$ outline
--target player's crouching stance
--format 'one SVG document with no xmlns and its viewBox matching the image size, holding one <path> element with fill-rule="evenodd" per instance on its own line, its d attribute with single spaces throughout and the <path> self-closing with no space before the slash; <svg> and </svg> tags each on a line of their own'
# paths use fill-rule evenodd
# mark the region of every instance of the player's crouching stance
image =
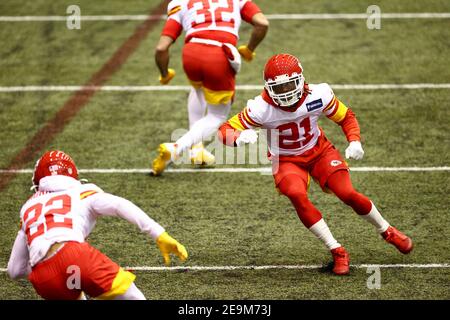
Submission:
<svg viewBox="0 0 450 320">
<path fill-rule="evenodd" d="M 33 183 L 36 187 L 36 192 L 23 206 L 20 213 L 21 226 L 13 247 L 7 270 L 10 277 L 14 279 L 27 276 L 38 294 L 45 299 L 63 299 L 67 300 L 82 299 L 85 293 L 91 297 L 99 299 L 146 299 L 134 283 L 135 275 L 122 269 L 105 255 L 84 241 L 93 229 L 99 216 L 115 216 L 123 218 L 136 225 L 155 240 L 162 254 L 166 265 L 170 263 L 170 253 L 176 254 L 183 262 L 188 256 L 186 249 L 166 232 L 164 228 L 149 217 L 139 208 L 128 200 L 104 192 L 94 184 L 81 184 L 78 180 L 78 172 L 74 162 L 68 155 L 60 151 L 49 151 L 39 159 L 34 170 Z"/>
<path fill-rule="evenodd" d="M 246 108 L 219 128 L 219 137 L 223 143 L 233 147 L 256 142 L 257 135 L 253 128 L 267 128 L 269 150 L 272 163 L 274 180 L 279 191 L 290 199 L 304 225 L 326 245 L 331 252 L 334 260 L 333 273 L 340 275 L 349 274 L 349 254 L 334 238 L 318 209 L 310 202 L 307 193 L 311 175 L 318 182 L 323 190 L 332 192 L 347 205 L 351 206 L 356 213 L 373 225 L 386 241 L 394 245 L 400 252 L 407 254 L 412 250 L 413 244 L 411 239 L 393 227 L 385 220 L 372 202 L 363 194 L 357 192 L 352 185 L 347 165 L 338 151 L 325 136 L 318 124 L 318 118 L 323 115 L 340 125 L 347 138 L 349 145 L 345 152 L 346 158 L 361 160 L 364 153 L 360 141 L 360 129 L 354 113 L 336 98 L 328 84 L 309 85 L 305 83 L 300 62 L 296 57 L 288 54 L 279 54 L 269 58 L 264 71 L 265 87 L 261 95 L 249 101 Z"/>
</svg>

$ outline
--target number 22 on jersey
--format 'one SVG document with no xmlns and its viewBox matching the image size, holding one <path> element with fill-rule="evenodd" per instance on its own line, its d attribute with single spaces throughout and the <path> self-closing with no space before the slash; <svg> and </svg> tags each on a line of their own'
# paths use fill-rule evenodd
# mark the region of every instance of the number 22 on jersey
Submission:
<svg viewBox="0 0 450 320">
<path fill-rule="evenodd" d="M 72 200 L 70 196 L 66 194 L 61 194 L 45 200 L 43 203 L 39 202 L 35 203 L 25 210 L 23 218 L 28 244 L 29 246 L 33 240 L 53 228 L 60 227 L 72 229 L 72 218 L 63 217 L 71 211 L 72 204 Z"/>
<path fill-rule="evenodd" d="M 224 13 L 229 13 L 230 17 L 232 15 L 234 8 L 233 0 L 190 0 L 188 4 L 188 10 L 195 9 L 195 19 L 192 23 L 192 28 L 206 28 L 214 23 L 219 27 L 229 27 L 234 28 L 234 19 L 229 17 L 228 22 Z"/>
</svg>

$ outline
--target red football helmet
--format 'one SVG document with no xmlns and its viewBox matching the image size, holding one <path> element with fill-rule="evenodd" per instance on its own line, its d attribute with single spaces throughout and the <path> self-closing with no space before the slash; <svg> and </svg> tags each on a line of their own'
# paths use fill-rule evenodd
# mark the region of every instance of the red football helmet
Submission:
<svg viewBox="0 0 450 320">
<path fill-rule="evenodd" d="M 288 54 L 278 54 L 271 57 L 268 61 L 265 66 L 264 72 L 265 88 L 268 94 L 277 105 L 284 107 L 294 106 L 302 97 L 304 90 L 304 78 L 302 74 L 303 70 L 299 60 L 295 56 Z"/>
<path fill-rule="evenodd" d="M 78 171 L 74 162 L 70 156 L 61 151 L 56 150 L 52 150 L 45 153 L 36 163 L 33 175 L 32 181 L 35 186 L 39 186 L 39 181 L 44 177 L 54 175 L 63 175 L 78 179 Z"/>
</svg>

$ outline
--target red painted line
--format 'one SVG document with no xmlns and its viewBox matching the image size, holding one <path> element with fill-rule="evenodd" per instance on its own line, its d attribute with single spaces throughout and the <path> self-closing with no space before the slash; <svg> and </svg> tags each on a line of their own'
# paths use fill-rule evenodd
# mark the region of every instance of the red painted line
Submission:
<svg viewBox="0 0 450 320">
<path fill-rule="evenodd" d="M 27 144 L 11 161 L 6 170 L 15 170 L 23 168 L 25 165 L 39 157 L 45 147 L 52 141 L 89 101 L 99 89 L 94 90 L 90 89 L 82 89 L 75 92 L 50 121 L 33 136 Z M 83 87 L 101 87 L 113 74 L 117 72 L 135 50 L 159 21 L 151 18 L 151 16 L 164 14 L 166 11 L 168 0 L 163 0 L 158 6 L 151 10 L 149 14 L 150 17 L 138 26 L 130 37 L 125 41 L 108 61 L 104 64 L 100 70 L 96 72 Z M 15 177 L 17 173 L 9 173 L 1 177 L 0 184 L 0 193 L 4 190 Z"/>
</svg>

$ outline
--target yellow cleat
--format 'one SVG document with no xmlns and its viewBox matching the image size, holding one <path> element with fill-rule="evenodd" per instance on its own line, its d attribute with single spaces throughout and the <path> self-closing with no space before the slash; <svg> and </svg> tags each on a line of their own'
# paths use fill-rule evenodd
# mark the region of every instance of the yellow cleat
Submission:
<svg viewBox="0 0 450 320">
<path fill-rule="evenodd" d="M 208 166 L 213 165 L 215 162 L 215 156 L 205 149 L 202 143 L 198 143 L 200 144 L 194 145 L 191 149 L 191 162 L 193 165 L 197 165 Z"/>
<path fill-rule="evenodd" d="M 167 167 L 174 159 L 176 156 L 176 145 L 173 143 L 164 143 L 159 145 L 158 151 L 159 155 L 154 159 L 152 163 L 152 167 L 153 175 L 157 176 L 162 174 L 162 173 Z"/>
</svg>

